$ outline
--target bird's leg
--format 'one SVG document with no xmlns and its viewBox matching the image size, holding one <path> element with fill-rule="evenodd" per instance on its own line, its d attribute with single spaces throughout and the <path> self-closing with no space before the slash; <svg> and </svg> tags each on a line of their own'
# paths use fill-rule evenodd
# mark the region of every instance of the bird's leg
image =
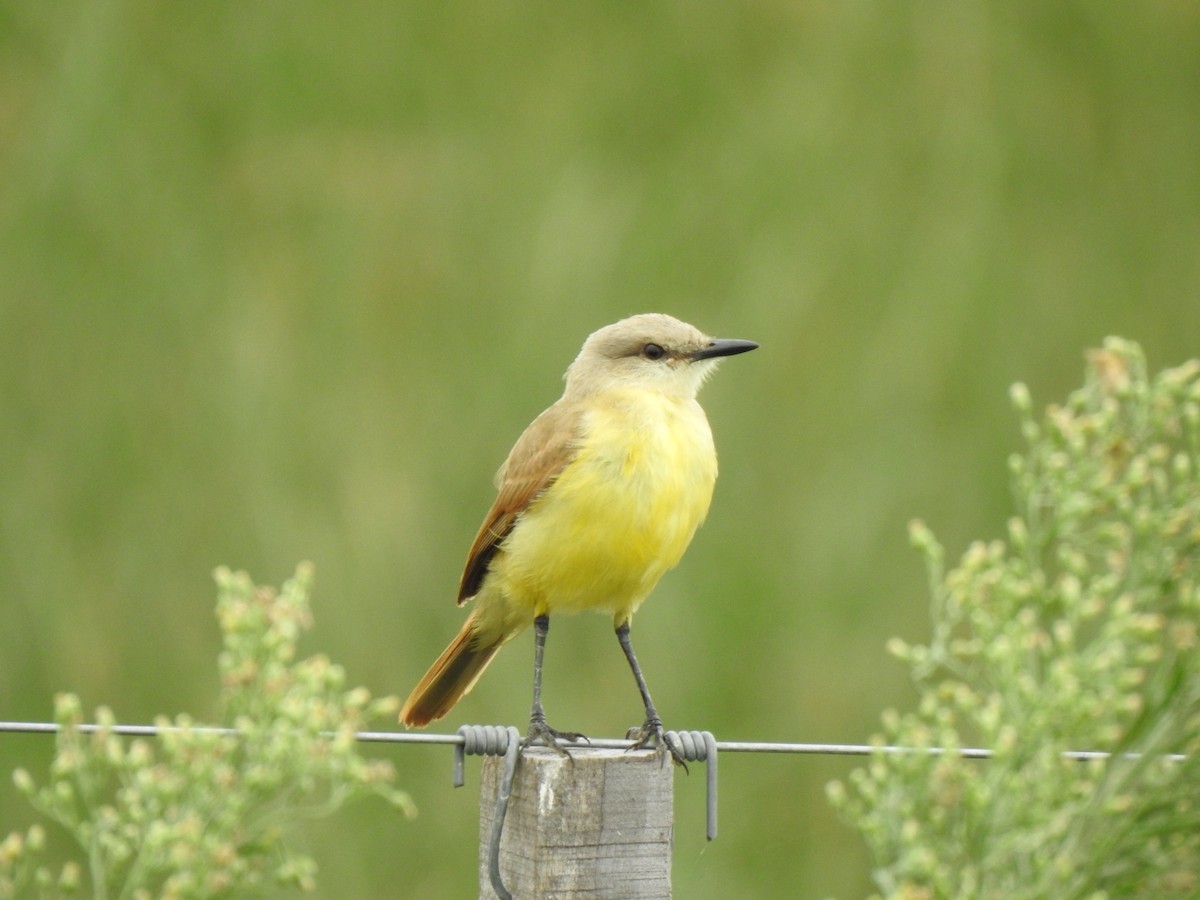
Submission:
<svg viewBox="0 0 1200 900">
<path fill-rule="evenodd" d="M 654 705 L 631 643 L 629 622 L 627 621 L 616 627 L 616 634 L 632 671 L 645 706 L 645 719 L 640 729 L 632 730 L 629 736 L 635 740 L 634 748 L 644 748 L 654 745 L 661 749 L 669 751 L 674 760 L 686 768 L 686 763 L 677 749 L 665 737 L 663 724 Z"/>
<path fill-rule="evenodd" d="M 525 742 L 526 746 L 536 743 L 541 743 L 565 755 L 567 753 L 556 743 L 560 739 L 573 742 L 587 739 L 584 735 L 574 732 L 561 732 L 548 725 L 541 700 L 541 688 L 544 647 L 549 628 L 549 615 L 540 615 L 534 619 L 535 639 L 533 687 L 533 698 L 529 729 Z"/>
</svg>

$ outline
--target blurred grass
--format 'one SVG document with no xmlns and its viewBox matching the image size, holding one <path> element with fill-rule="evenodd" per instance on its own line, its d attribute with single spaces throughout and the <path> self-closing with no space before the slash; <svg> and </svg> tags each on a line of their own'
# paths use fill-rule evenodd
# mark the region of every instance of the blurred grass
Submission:
<svg viewBox="0 0 1200 900">
<path fill-rule="evenodd" d="M 724 466 L 709 524 L 637 619 L 638 651 L 669 726 L 712 729 L 720 738 L 859 741 L 875 728 L 880 708 L 912 698 L 881 646 L 894 632 L 919 640 L 927 629 L 921 562 L 907 547 L 904 522 L 920 514 L 952 549 L 999 533 L 1010 511 L 1004 457 L 1018 442 L 1005 388 L 1020 377 L 1047 403 L 1076 385 L 1083 350 L 1115 332 L 1140 341 L 1155 369 L 1195 355 L 1200 325 L 1200 12 L 1188 4 L 698 4 L 199 4 L 7 2 L 0 7 L 0 719 L 48 717 L 52 691 L 70 688 L 131 722 L 186 709 L 202 717 L 217 640 L 209 572 L 222 562 L 279 583 L 302 557 L 317 563 L 314 643 L 375 691 L 405 693 L 461 622 L 451 600 L 466 546 L 491 498 L 490 476 L 525 423 L 559 393 L 558 377 L 588 331 L 632 312 L 666 310 L 718 335 L 759 339 L 762 351 L 729 364 L 704 394 Z M 826 805 L 821 786 L 851 762 L 740 757 L 723 765 L 721 840 L 702 848 L 699 782 L 681 781 L 675 880 L 679 896 L 859 896 L 867 890 L 865 851 Z M 450 792 L 448 752 L 388 749 L 423 812 L 414 825 L 372 808 L 310 831 L 326 897 L 458 897 L 473 891 L 476 824 L 473 790 Z M 548 709 L 559 726 L 615 735 L 636 719 L 636 697 L 606 622 L 594 617 L 558 622 L 548 649 Z M 528 703 L 528 641 L 510 647 L 451 721 L 520 722 Z M 0 771 L 48 760 L 52 748 L 37 737 L 0 740 Z M 30 815 L 0 786 L 6 829 Z"/>
</svg>

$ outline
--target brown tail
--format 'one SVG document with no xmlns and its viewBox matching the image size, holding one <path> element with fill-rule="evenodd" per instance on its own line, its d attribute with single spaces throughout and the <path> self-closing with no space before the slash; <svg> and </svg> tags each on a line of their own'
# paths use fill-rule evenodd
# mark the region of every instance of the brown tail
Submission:
<svg viewBox="0 0 1200 900">
<path fill-rule="evenodd" d="M 400 714 L 400 722 L 411 727 L 421 727 L 446 715 L 462 697 L 468 693 L 505 641 L 503 637 L 483 645 L 475 628 L 475 615 L 472 613 L 456 637 L 433 664 L 409 696 Z"/>
</svg>

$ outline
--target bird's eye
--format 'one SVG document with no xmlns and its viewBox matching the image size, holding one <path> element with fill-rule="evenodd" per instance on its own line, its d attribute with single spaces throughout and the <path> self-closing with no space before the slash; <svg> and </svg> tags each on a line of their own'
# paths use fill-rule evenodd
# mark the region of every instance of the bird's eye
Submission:
<svg viewBox="0 0 1200 900">
<path fill-rule="evenodd" d="M 642 350 L 643 355 L 650 360 L 658 360 L 662 358 L 666 352 L 662 346 L 654 343 L 647 343 Z"/>
</svg>

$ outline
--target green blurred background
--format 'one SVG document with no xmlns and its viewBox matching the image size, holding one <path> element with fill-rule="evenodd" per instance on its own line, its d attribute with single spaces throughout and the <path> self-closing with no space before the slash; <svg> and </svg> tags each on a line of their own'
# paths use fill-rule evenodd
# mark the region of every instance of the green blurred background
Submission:
<svg viewBox="0 0 1200 900">
<path fill-rule="evenodd" d="M 405 694 L 462 622 L 452 601 L 465 551 L 491 498 L 491 475 L 524 425 L 560 393 L 559 377 L 589 331 L 632 312 L 667 311 L 720 336 L 758 339 L 763 349 L 729 362 L 703 395 L 724 467 L 708 524 L 635 621 L 637 647 L 667 726 L 712 730 L 720 739 L 863 742 L 883 708 L 912 700 L 902 669 L 882 649 L 891 634 L 921 640 L 927 629 L 925 574 L 905 535 L 907 519 L 924 516 L 956 556 L 971 538 L 999 535 L 1010 509 L 1004 459 L 1019 443 L 1006 386 L 1026 379 L 1040 404 L 1061 397 L 1080 381 L 1083 352 L 1113 332 L 1141 341 L 1156 369 L 1197 354 L 1200 320 L 1200 7 L 1185 3 L 532 3 L 183 3 L 5 0 L 0 22 L 0 718 L 47 720 L 54 691 L 69 689 L 135 723 L 178 710 L 211 716 L 216 693 L 213 567 L 225 563 L 277 584 L 304 558 L 317 563 L 316 628 L 306 641 L 377 693 Z M 677 776 L 675 888 L 680 897 L 856 897 L 869 890 L 869 859 L 824 801 L 823 784 L 856 766 L 852 760 L 738 755 L 722 760 L 720 839 L 703 844 L 703 778 Z M 322 897 L 470 897 L 475 888 L 477 766 L 465 790 L 451 791 L 448 749 L 383 748 L 421 808 L 412 824 L 370 804 L 301 832 L 322 865 Z M 558 726 L 613 737 L 641 719 L 637 695 L 605 618 L 557 619 L 547 650 L 547 708 Z M 528 711 L 530 639 L 512 645 L 441 730 L 467 722 L 522 723 Z M 0 769 L 46 770 L 50 740 L 0 735 Z M 34 819 L 3 780 L 0 833 Z"/>
</svg>

